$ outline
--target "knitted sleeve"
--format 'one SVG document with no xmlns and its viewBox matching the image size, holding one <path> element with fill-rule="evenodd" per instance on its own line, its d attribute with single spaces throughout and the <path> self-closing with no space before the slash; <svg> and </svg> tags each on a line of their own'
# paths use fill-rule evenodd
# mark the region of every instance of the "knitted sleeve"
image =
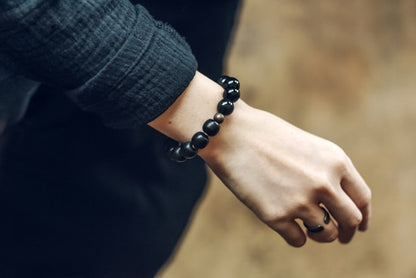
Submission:
<svg viewBox="0 0 416 278">
<path fill-rule="evenodd" d="M 32 79 L 66 89 L 69 95 L 82 109 L 99 114 L 108 125 L 121 128 L 133 128 L 151 121 L 168 108 L 185 89 L 194 76 L 197 64 L 187 43 L 169 26 L 153 19 L 141 5 L 134 6 L 127 0 L 85 0 L 79 1 L 53 0 L 1 0 L 0 5 L 0 51 L 17 64 L 20 72 Z"/>
</svg>

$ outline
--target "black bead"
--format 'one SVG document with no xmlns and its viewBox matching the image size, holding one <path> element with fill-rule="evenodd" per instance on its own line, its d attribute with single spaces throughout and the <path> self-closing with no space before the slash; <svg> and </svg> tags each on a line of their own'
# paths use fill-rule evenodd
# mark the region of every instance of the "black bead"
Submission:
<svg viewBox="0 0 416 278">
<path fill-rule="evenodd" d="M 238 79 L 231 77 L 227 77 L 229 78 L 225 81 L 225 85 L 223 87 L 226 89 L 238 89 L 240 88 L 240 84 L 239 80 L 236 80 Z"/>
<path fill-rule="evenodd" d="M 216 135 L 219 132 L 220 128 L 220 124 L 216 122 L 216 121 L 212 119 L 208 119 L 203 125 L 203 130 L 207 135 L 212 136 Z"/>
<path fill-rule="evenodd" d="M 169 153 L 170 159 L 175 161 L 178 162 L 183 162 L 187 159 L 181 155 L 181 146 L 177 146 L 170 149 Z"/>
<path fill-rule="evenodd" d="M 188 142 L 183 143 L 181 146 L 180 152 L 181 156 L 187 159 L 191 159 L 195 157 L 196 156 L 198 151 L 192 146 L 191 142 L 188 141 Z"/>
<path fill-rule="evenodd" d="M 191 140 L 191 144 L 196 148 L 198 149 L 202 149 L 206 147 L 209 142 L 209 138 L 208 137 L 205 133 L 201 132 L 198 132 L 194 134 Z"/>
<path fill-rule="evenodd" d="M 218 112 L 223 114 L 224 115 L 228 115 L 232 113 L 234 109 L 234 105 L 233 104 L 230 100 L 224 99 L 218 103 L 218 104 L 217 108 Z"/>
<path fill-rule="evenodd" d="M 213 118 L 216 122 L 220 124 L 224 122 L 225 116 L 221 113 L 216 113 Z"/>
<path fill-rule="evenodd" d="M 218 84 L 222 86 L 224 88 L 225 88 L 227 81 L 228 83 L 229 77 L 227 76 L 221 76 L 218 80 Z"/>
<path fill-rule="evenodd" d="M 240 97 L 240 93 L 239 89 L 229 89 L 224 91 L 224 98 L 225 98 L 233 102 L 236 102 Z"/>
</svg>

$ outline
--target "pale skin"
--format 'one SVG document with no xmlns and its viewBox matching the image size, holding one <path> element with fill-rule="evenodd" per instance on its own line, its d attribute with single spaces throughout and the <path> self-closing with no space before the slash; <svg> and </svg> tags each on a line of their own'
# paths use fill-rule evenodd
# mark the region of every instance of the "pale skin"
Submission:
<svg viewBox="0 0 416 278">
<path fill-rule="evenodd" d="M 357 230 L 364 231 L 369 227 L 371 212 L 371 191 L 343 150 L 336 144 L 306 132 L 267 112 L 253 108 L 239 99 L 235 104 L 234 112 L 226 118 L 219 133 L 211 138 L 207 147 L 199 151 L 199 155 L 230 190 L 266 224 L 278 233 L 292 246 L 299 247 L 305 244 L 307 237 L 319 242 L 330 242 L 336 239 L 343 243 L 349 243 Z M 214 115 L 218 101 L 222 98 L 223 89 L 215 82 L 197 72 L 187 89 L 165 112 L 148 124 L 157 130 L 178 141 L 188 141 L 194 133 L 201 130 L 202 123 Z M 318 233 L 310 233 L 295 219 L 299 219 L 310 225 L 322 225 L 325 229 Z M 327 224 L 323 224 L 323 213 L 319 205 L 325 206 L 331 215 L 331 221 Z"/>
</svg>

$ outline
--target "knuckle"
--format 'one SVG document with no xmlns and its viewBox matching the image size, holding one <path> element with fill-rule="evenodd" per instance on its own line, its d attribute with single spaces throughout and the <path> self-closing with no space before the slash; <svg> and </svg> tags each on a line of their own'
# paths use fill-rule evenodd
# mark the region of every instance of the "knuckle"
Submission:
<svg viewBox="0 0 416 278">
<path fill-rule="evenodd" d="M 265 223 L 270 224 L 274 224 L 286 221 L 287 219 L 287 213 L 285 213 L 285 211 L 280 209 L 276 206 L 271 206 L 267 207 L 264 207 L 261 211 L 259 216 Z"/>
<path fill-rule="evenodd" d="M 334 143 L 332 144 L 334 153 L 338 155 L 339 157 L 343 157 L 345 159 L 347 157 L 343 149 L 338 145 Z"/>
<path fill-rule="evenodd" d="M 321 179 L 321 180 L 315 183 L 314 188 L 315 192 L 319 195 L 321 195 L 328 196 L 333 194 L 334 193 L 334 189 L 329 180 L 325 179 Z"/>
<path fill-rule="evenodd" d="M 370 189 L 368 188 L 369 189 L 365 189 L 355 201 L 357 207 L 361 210 L 363 210 L 369 206 L 371 202 L 372 198 L 372 194 Z"/>
<path fill-rule="evenodd" d="M 309 210 L 311 206 L 311 197 L 308 195 L 310 194 L 298 194 L 292 196 L 290 202 L 290 211 L 294 212 L 305 211 Z"/>
<path fill-rule="evenodd" d="M 300 214 L 304 214 L 302 213 L 307 212 L 311 210 L 312 205 L 306 202 L 306 200 L 304 201 L 302 201 L 298 203 L 295 207 L 295 210 Z"/>
<path fill-rule="evenodd" d="M 332 160 L 332 165 L 335 171 L 341 172 L 345 172 L 347 170 L 349 161 L 350 161 L 348 156 L 346 154 L 342 148 L 335 144 L 333 146 L 332 153 L 333 151 Z"/>
<path fill-rule="evenodd" d="M 334 158 L 333 164 L 333 168 L 336 172 L 340 173 L 344 173 L 348 171 L 348 160 L 346 159 L 346 155 L 342 156 L 338 156 Z"/>
<path fill-rule="evenodd" d="M 274 225 L 280 223 L 286 222 L 294 218 L 296 214 L 302 213 L 310 211 L 313 204 L 306 196 L 300 196 L 294 196 L 291 201 L 290 206 L 279 206 L 275 204 L 263 205 L 259 213 L 259 218 L 266 223 Z"/>
<path fill-rule="evenodd" d="M 372 199 L 372 193 L 370 189 L 368 187 L 363 194 L 361 196 L 361 203 L 358 205 L 361 207 L 367 206 L 371 201 Z"/>
<path fill-rule="evenodd" d="M 352 216 L 351 216 L 346 224 L 346 228 L 351 229 L 356 229 L 362 221 L 362 216 L 361 214 L 357 214 Z"/>
</svg>

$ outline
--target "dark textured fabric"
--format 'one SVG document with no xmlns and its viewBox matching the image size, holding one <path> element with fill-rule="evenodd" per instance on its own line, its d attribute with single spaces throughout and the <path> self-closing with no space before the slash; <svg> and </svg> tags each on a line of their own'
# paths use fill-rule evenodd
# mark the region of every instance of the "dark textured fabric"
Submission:
<svg viewBox="0 0 416 278">
<path fill-rule="evenodd" d="M 9 129 L 2 138 L 2 151 L 0 167 L 0 218 L 3 224 L 0 230 L 0 278 L 22 278 L 37 277 L 41 278 L 82 277 L 112 278 L 125 277 L 152 277 L 170 255 L 188 221 L 194 205 L 204 190 L 206 176 L 203 162 L 198 159 L 190 163 L 178 164 L 167 160 L 163 147 L 165 137 L 150 129 L 140 130 L 116 130 L 107 128 L 101 124 L 99 119 L 81 111 L 55 89 L 43 86 L 36 94 L 24 119 L 17 125 Z"/>
<path fill-rule="evenodd" d="M 191 45 L 192 51 L 198 62 L 198 70 L 212 79 L 217 80 L 223 69 L 223 63 L 232 30 L 236 15 L 238 9 L 240 4 L 240 0 L 213 0 L 209 1 L 203 0 L 196 0 L 192 1 L 186 0 L 134 0 L 132 1 L 144 5 L 156 19 L 160 19 L 165 22 L 169 22 L 187 41 Z"/>
<path fill-rule="evenodd" d="M 97 115 L 83 111 L 65 96 L 61 86 L 43 86 L 34 95 L 26 115 L 17 125 L 9 127 L 0 139 L 0 219 L 3 224 L 0 230 L 0 278 L 123 278 L 152 277 L 171 255 L 187 224 L 194 207 L 204 190 L 206 179 L 205 167 L 200 158 L 180 164 L 167 160 L 163 148 L 165 137 L 145 126 L 122 130 L 106 128 Z M 201 71 L 214 78 L 222 72 L 222 60 L 238 1 L 224 1 L 224 7 L 218 13 L 218 1 L 199 5 L 193 1 L 176 0 L 168 1 L 155 0 L 150 3 L 144 3 L 157 18 L 170 23 L 186 37 L 196 51 Z M 212 42 L 213 34 L 214 29 L 217 41 Z M 36 63 L 33 67 L 36 73 Z"/>
<path fill-rule="evenodd" d="M 0 121 L 5 120 L 7 123 L 7 125 L 12 125 L 19 121 L 23 117 L 32 96 L 35 91 L 39 87 L 40 83 L 35 81 L 30 80 L 19 75 L 4 75 L 2 80 L 0 80 Z M 0 74 L 1 76 L 1 69 Z"/>
<path fill-rule="evenodd" d="M 70 90 L 68 94 L 82 109 L 99 114 L 109 126 L 130 128 L 142 125 L 150 121 L 167 109 L 186 88 L 196 71 L 196 62 L 186 42 L 168 25 L 154 20 L 141 5 L 134 6 L 128 0 L 99 0 L 65 1 L 30 0 L 28 1 L 0 1 L 0 50 L 2 54 L 15 62 L 20 73 L 43 83 Z"/>
</svg>

